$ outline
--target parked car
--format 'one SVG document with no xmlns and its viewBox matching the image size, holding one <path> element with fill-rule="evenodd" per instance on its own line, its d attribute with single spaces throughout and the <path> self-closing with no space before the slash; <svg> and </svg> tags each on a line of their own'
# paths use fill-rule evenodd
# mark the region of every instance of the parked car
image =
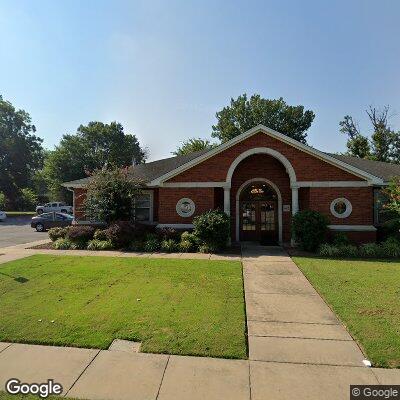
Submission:
<svg viewBox="0 0 400 400">
<path fill-rule="evenodd" d="M 6 213 L 5 211 L 0 211 L 0 221 L 3 221 L 7 218 Z"/>
<path fill-rule="evenodd" d="M 57 227 L 63 227 L 68 226 L 72 224 L 73 218 L 70 214 L 54 212 L 44 213 L 40 215 L 33 217 L 31 223 L 31 227 L 35 229 L 39 232 L 43 232 L 50 228 Z"/>
<path fill-rule="evenodd" d="M 40 205 L 36 207 L 36 213 L 39 215 L 45 213 L 52 212 L 71 213 L 71 215 L 73 211 L 73 207 L 65 204 L 61 202 L 50 202 L 52 203 L 47 203 L 43 205 Z"/>
</svg>

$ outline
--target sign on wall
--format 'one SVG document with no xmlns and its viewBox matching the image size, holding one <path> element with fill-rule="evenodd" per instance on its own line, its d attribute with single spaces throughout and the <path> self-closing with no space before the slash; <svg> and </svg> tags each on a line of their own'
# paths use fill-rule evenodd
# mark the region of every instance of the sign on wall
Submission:
<svg viewBox="0 0 400 400">
<path fill-rule="evenodd" d="M 289 206 L 291 205 L 283 205 L 283 212 L 290 212 L 291 207 Z"/>
</svg>

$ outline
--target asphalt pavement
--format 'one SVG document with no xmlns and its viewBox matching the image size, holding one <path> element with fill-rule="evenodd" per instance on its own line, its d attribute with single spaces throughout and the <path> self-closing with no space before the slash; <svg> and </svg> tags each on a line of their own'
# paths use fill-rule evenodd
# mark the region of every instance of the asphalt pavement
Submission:
<svg viewBox="0 0 400 400">
<path fill-rule="evenodd" d="M 20 216 L 18 217 L 9 217 L 4 221 L 0 221 L 0 248 L 5 247 L 32 242 L 34 241 L 46 239 L 48 236 L 47 232 L 40 233 L 30 227 L 31 217 L 29 216 Z"/>
</svg>

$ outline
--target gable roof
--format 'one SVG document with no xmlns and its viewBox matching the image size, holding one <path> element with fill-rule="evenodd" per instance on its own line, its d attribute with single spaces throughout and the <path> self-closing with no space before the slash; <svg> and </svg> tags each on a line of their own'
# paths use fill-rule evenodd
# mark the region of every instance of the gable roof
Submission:
<svg viewBox="0 0 400 400">
<path fill-rule="evenodd" d="M 390 180 L 392 176 L 400 175 L 400 165 L 357 158 L 350 156 L 325 153 L 303 144 L 287 136 L 266 127 L 261 124 L 250 130 L 210 150 L 203 150 L 185 155 L 172 157 L 130 167 L 131 175 L 144 181 L 150 186 L 158 186 L 164 181 L 196 165 L 221 152 L 256 133 L 262 132 L 271 136 L 331 164 L 370 181 L 371 183 L 380 185 Z M 83 187 L 88 183 L 90 177 L 64 183 L 63 186 L 72 188 Z"/>
<path fill-rule="evenodd" d="M 383 180 L 379 177 L 372 174 L 342 160 L 338 159 L 327 153 L 322 152 L 274 130 L 266 127 L 263 125 L 258 125 L 253 128 L 216 147 L 171 171 L 164 174 L 149 182 L 149 186 L 159 186 L 165 181 L 206 160 L 211 157 L 258 133 L 263 133 L 270 136 L 295 148 L 311 155 L 363 179 L 365 179 L 373 184 L 383 184 Z"/>
</svg>

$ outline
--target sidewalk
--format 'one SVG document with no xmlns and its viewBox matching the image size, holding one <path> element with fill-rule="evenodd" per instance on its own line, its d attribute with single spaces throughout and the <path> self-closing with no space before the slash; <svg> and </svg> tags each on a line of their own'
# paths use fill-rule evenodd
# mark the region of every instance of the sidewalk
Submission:
<svg viewBox="0 0 400 400">
<path fill-rule="evenodd" d="M 290 258 L 281 248 L 267 248 L 243 246 L 242 256 L 249 341 L 249 360 L 233 360 L 154 354 L 135 353 L 118 350 L 102 350 L 0 343 L 0 388 L 9 377 L 16 377 L 25 382 L 43 382 L 50 378 L 62 384 L 65 396 L 86 399 L 120 399 L 139 400 L 150 399 L 265 400 L 296 399 L 300 400 L 349 399 L 349 384 L 400 384 L 400 371 L 369 368 L 363 366 L 364 355 L 348 333 Z M 6 257 L 44 253 L 48 254 L 50 250 L 28 250 L 18 249 L 0 250 Z M 231 257 L 193 254 L 195 258 Z M 183 257 L 182 253 L 169 255 L 164 257 Z M 136 254 L 126 253 L 130 256 L 150 256 Z M 129 256 L 120 252 L 117 256 Z M 80 253 L 68 251 L 67 254 Z"/>
</svg>

